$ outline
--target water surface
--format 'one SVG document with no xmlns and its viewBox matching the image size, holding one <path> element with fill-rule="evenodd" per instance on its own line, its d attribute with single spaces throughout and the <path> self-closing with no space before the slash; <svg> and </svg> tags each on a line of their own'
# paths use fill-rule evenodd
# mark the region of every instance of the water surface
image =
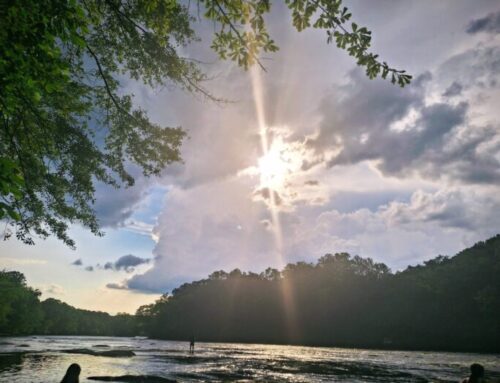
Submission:
<svg viewBox="0 0 500 383">
<path fill-rule="evenodd" d="M 85 337 L 56 337 L 40 336 L 34 337 L 0 338 L 0 382 L 36 383 L 59 382 L 70 363 L 78 363 L 82 367 L 81 382 L 92 382 L 86 378 L 90 376 L 146 375 L 155 375 L 183 382 L 225 382 L 229 381 L 246 382 L 256 381 L 261 382 L 457 382 L 467 375 L 469 365 L 474 362 L 483 364 L 488 372 L 491 381 L 500 381 L 500 355 L 456 353 L 392 351 L 251 344 L 197 343 L 194 356 L 188 353 L 189 345 L 185 342 L 161 341 L 141 338 Z M 122 349 L 133 350 L 137 356 L 123 358 L 73 354 L 67 354 L 61 351 L 76 348 L 85 348 L 97 351 Z"/>
</svg>

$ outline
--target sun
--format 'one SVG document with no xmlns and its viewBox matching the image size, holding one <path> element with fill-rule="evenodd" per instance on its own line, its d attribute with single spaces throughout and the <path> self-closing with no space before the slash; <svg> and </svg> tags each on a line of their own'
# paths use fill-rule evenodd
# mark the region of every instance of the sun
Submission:
<svg viewBox="0 0 500 383">
<path fill-rule="evenodd" d="M 298 170 L 297 167 L 300 167 L 299 160 L 296 154 L 289 145 L 285 143 L 281 137 L 275 137 L 266 153 L 258 159 L 258 164 L 257 168 L 260 179 L 260 188 L 267 188 L 281 193 L 285 188 L 291 175 Z"/>
<path fill-rule="evenodd" d="M 260 177 L 260 186 L 275 190 L 283 188 L 286 177 L 289 171 L 287 162 L 285 161 L 279 148 L 271 147 L 271 149 L 258 160 L 258 170 Z"/>
<path fill-rule="evenodd" d="M 261 157 L 254 158 L 254 165 L 242 169 L 237 173 L 237 177 L 250 177 L 253 190 L 252 199 L 266 204 L 271 211 L 293 211 L 296 202 L 311 194 L 310 188 L 303 189 L 304 179 L 310 169 L 304 169 L 304 164 L 309 163 L 308 159 L 312 158 L 302 140 L 290 140 L 291 134 L 288 126 L 267 128 L 269 140 L 266 138 L 262 139 Z"/>
</svg>

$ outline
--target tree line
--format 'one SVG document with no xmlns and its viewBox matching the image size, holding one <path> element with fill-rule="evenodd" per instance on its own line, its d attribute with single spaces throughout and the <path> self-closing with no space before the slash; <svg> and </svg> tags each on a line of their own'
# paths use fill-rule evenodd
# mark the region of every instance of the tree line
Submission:
<svg viewBox="0 0 500 383">
<path fill-rule="evenodd" d="M 206 279 L 182 285 L 170 294 L 165 294 L 154 304 L 140 307 L 136 315 L 143 331 L 151 337 L 166 339 L 188 339 L 192 336 L 202 341 L 227 341 L 407 349 L 500 352 L 500 235 L 461 252 L 452 258 L 440 256 L 416 266 L 411 266 L 401 272 L 392 273 L 387 266 L 369 258 L 353 257 L 346 253 L 327 254 L 314 263 L 300 262 L 288 265 L 281 271 L 270 268 L 259 274 L 234 270 L 228 273 L 223 271 L 214 272 Z"/>
<path fill-rule="evenodd" d="M 439 256 L 418 266 L 410 266 L 404 271 L 393 273 L 385 264 L 345 253 L 326 254 L 315 263 L 300 262 L 289 264 L 281 271 L 270 268 L 259 274 L 236 269 L 230 272 L 216 271 L 206 279 L 185 284 L 164 295 L 153 304 L 141 306 L 134 315 L 120 314 L 113 316 L 106 313 L 77 309 L 55 299 L 40 300 L 40 292 L 28 286 L 23 275 L 15 271 L 0 271 L 0 335 L 40 334 L 63 335 L 101 335 L 122 336 L 143 335 L 160 339 L 187 340 L 194 336 L 197 341 L 248 342 L 404 349 L 500 352 L 500 234 L 450 257 Z"/>
<path fill-rule="evenodd" d="M 56 335 L 90 335 L 131 336 L 136 335 L 137 331 L 136 321 L 133 315 L 122 313 L 113 316 L 108 313 L 78 309 L 56 299 L 50 298 L 40 302 L 41 292 L 28 286 L 24 275 L 17 271 L 0 271 L 0 335 L 29 335 L 33 334 Z"/>
</svg>

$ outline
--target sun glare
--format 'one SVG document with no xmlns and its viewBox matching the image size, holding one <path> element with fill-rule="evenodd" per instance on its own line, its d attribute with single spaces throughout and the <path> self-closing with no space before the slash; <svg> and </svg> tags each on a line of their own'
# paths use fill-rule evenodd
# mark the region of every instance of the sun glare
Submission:
<svg viewBox="0 0 500 383">
<path fill-rule="evenodd" d="M 290 170 L 287 162 L 283 157 L 283 150 L 276 145 L 272 145 L 269 151 L 258 160 L 258 169 L 260 176 L 260 186 L 276 190 L 282 189 L 284 185 L 286 176 Z"/>
<path fill-rule="evenodd" d="M 283 141 L 283 138 L 278 136 L 274 138 L 267 152 L 261 157 L 258 160 L 257 170 L 260 178 L 260 188 L 268 188 L 279 193 L 284 191 L 288 182 L 290 177 L 299 170 L 301 161 L 295 150 L 288 144 Z"/>
</svg>

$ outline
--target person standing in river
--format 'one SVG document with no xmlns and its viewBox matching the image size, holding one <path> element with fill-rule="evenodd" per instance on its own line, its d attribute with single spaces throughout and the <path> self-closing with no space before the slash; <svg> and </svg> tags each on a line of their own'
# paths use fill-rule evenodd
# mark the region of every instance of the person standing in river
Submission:
<svg viewBox="0 0 500 383">
<path fill-rule="evenodd" d="M 485 370 L 483 366 L 479 364 L 475 363 L 470 366 L 471 375 L 467 378 L 462 381 L 462 383 L 481 383 L 485 382 L 484 378 L 485 372 Z"/>
<path fill-rule="evenodd" d="M 77 364 L 73 362 L 68 368 L 65 375 L 62 380 L 61 383 L 79 383 L 79 376 L 81 371 L 81 367 Z"/>
<path fill-rule="evenodd" d="M 193 335 L 190 339 L 190 348 L 189 350 L 190 354 L 194 354 L 195 343 L 195 339 Z"/>
</svg>

